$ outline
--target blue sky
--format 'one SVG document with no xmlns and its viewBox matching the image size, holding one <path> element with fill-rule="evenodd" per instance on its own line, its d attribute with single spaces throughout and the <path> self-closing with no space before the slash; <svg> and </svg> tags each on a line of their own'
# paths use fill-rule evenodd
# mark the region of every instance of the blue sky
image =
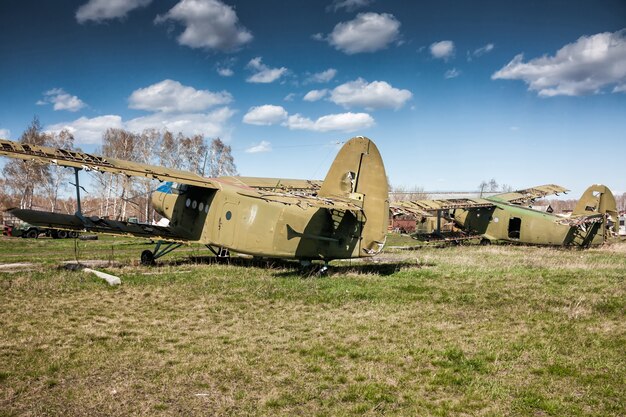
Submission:
<svg viewBox="0 0 626 417">
<path fill-rule="evenodd" d="M 241 175 L 322 179 L 336 152 L 338 143 L 358 134 L 368 136 L 379 145 L 392 184 L 436 190 L 470 190 L 491 177 L 517 188 L 552 182 L 571 188 L 578 195 L 591 183 L 602 182 L 618 192 L 626 191 L 623 163 L 626 148 L 626 3 L 622 0 L 596 2 L 582 1 L 396 1 L 340 0 L 308 1 L 130 0 L 20 1 L 0 2 L 3 25 L 0 34 L 0 134 L 16 140 L 36 113 L 47 130 L 71 129 L 82 149 L 94 152 L 106 127 L 123 127 L 134 131 L 152 127 L 223 137 L 231 146 Z"/>
</svg>

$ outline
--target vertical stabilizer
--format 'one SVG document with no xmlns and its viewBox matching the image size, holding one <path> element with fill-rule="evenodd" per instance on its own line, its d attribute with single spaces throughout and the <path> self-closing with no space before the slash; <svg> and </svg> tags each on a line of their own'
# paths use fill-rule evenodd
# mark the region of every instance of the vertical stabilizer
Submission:
<svg viewBox="0 0 626 417">
<path fill-rule="evenodd" d="M 619 229 L 619 217 L 615 197 L 607 186 L 600 184 L 594 184 L 587 188 L 576 205 L 571 216 L 578 216 L 598 214 L 605 214 L 607 218 L 607 228 L 617 233 Z"/>
<path fill-rule="evenodd" d="M 376 254 L 382 250 L 386 236 L 389 212 L 388 189 L 387 177 L 381 156 L 376 146 L 370 139 L 363 137 L 355 137 L 346 142 L 335 159 L 318 193 L 320 197 L 351 199 L 362 203 L 364 216 L 359 249 L 359 256 L 366 256 Z"/>
</svg>

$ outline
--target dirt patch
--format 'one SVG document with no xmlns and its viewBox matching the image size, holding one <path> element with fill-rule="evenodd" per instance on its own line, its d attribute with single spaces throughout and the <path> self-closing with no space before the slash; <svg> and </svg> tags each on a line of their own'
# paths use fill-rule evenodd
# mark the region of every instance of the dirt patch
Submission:
<svg viewBox="0 0 626 417">
<path fill-rule="evenodd" d="M 33 270 L 35 266 L 33 263 L 30 263 L 25 262 L 21 263 L 16 263 L 0 264 L 0 272 L 8 272 L 6 273 L 18 272 L 28 270 Z"/>
</svg>

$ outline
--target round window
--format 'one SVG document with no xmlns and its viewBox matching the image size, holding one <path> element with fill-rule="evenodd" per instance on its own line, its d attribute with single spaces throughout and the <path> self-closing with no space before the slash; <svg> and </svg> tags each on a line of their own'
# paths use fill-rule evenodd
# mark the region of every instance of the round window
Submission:
<svg viewBox="0 0 626 417">
<path fill-rule="evenodd" d="M 207 213 L 208 213 L 209 208 L 208 204 L 207 204 L 204 209 L 204 212 Z"/>
<path fill-rule="evenodd" d="M 204 208 L 204 206 L 203 202 L 200 202 L 199 204 L 199 208 L 198 208 L 200 212 L 202 212 Z"/>
<path fill-rule="evenodd" d="M 225 215 L 226 220 L 230 220 L 232 216 L 232 215 L 231 211 L 227 211 Z"/>
<path fill-rule="evenodd" d="M 186 204 L 185 202 L 186 207 L 190 207 L 191 203 L 191 199 L 189 197 L 186 201 Z"/>
<path fill-rule="evenodd" d="M 192 203 L 192 208 L 195 209 L 196 209 L 198 204 L 197 201 L 194 200 Z"/>
</svg>

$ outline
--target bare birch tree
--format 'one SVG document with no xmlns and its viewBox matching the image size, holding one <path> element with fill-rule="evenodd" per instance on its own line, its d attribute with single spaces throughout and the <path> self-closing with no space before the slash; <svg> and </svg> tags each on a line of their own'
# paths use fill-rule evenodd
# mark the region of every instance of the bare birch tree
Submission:
<svg viewBox="0 0 626 417">
<path fill-rule="evenodd" d="M 225 145 L 223 141 L 219 138 L 215 138 L 211 142 L 209 149 L 209 176 L 214 177 L 234 175 L 238 175 L 232 154 L 232 150 L 230 146 Z"/>
<path fill-rule="evenodd" d="M 42 188 L 49 175 L 49 169 L 47 165 L 43 165 L 32 161 L 10 160 L 5 166 L 2 171 L 5 178 L 7 187 L 12 190 L 14 194 L 20 195 L 20 200 L 19 205 L 21 209 L 27 208 L 29 209 L 33 207 L 33 199 L 37 191 Z M 43 132 L 39 119 L 35 116 L 31 123 L 21 136 L 19 142 L 26 144 L 45 146 L 49 137 Z"/>
<path fill-rule="evenodd" d="M 46 181 L 44 186 L 46 197 L 48 198 L 51 212 L 57 212 L 57 205 L 59 197 L 59 193 L 66 189 L 68 181 L 71 177 L 72 173 L 70 169 L 56 165 L 49 166 L 47 181 Z M 66 130 L 64 130 L 58 133 L 49 135 L 47 145 L 56 148 L 70 150 L 74 149 L 74 138 L 72 134 Z"/>
</svg>

